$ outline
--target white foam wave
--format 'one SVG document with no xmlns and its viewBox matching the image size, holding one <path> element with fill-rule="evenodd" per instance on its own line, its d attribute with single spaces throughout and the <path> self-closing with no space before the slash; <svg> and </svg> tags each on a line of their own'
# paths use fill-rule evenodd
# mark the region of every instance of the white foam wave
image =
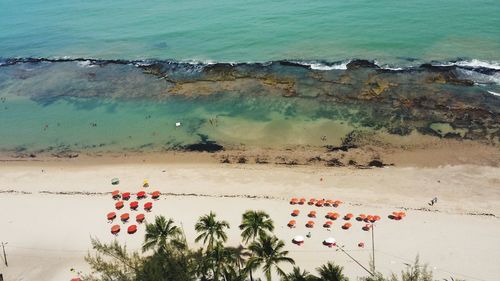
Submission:
<svg viewBox="0 0 500 281">
<path fill-rule="evenodd" d="M 295 61 L 291 61 L 294 63 L 306 66 L 309 66 L 311 69 L 316 70 L 326 71 L 333 70 L 346 70 L 347 68 L 347 64 L 351 61 L 346 61 L 338 63 L 328 64 L 317 62 L 296 61 Z"/>
<path fill-rule="evenodd" d="M 436 66 L 456 66 L 460 67 L 477 68 L 487 68 L 491 69 L 500 70 L 500 62 L 494 61 L 486 61 L 475 59 L 471 59 L 473 60 L 467 60 L 452 62 L 444 63 L 440 64 L 436 64 Z"/>
<path fill-rule="evenodd" d="M 495 96 L 496 96 L 500 97 L 500 93 L 495 92 L 491 91 L 486 91 L 489 93 Z"/>
<path fill-rule="evenodd" d="M 97 65 L 91 64 L 93 63 L 89 60 L 84 60 L 86 61 L 78 61 L 77 64 L 78 66 L 83 67 L 87 67 L 92 68 L 90 67 L 94 67 Z"/>
</svg>

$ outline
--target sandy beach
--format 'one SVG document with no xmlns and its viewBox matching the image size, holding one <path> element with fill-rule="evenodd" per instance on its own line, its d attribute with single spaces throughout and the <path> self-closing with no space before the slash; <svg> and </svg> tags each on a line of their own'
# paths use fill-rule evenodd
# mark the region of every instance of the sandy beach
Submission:
<svg viewBox="0 0 500 281">
<path fill-rule="evenodd" d="M 107 243 L 115 238 L 110 232 L 110 225 L 104 216 L 115 208 L 110 192 L 115 189 L 133 192 L 140 190 L 143 179 L 148 179 L 151 186 L 144 191 L 160 190 L 163 195 L 154 204 L 152 212 L 146 214 L 146 221 L 152 221 L 155 215 L 171 216 L 184 230 L 189 242 L 194 246 L 194 225 L 198 217 L 212 211 L 230 223 L 228 244 L 236 246 L 240 243 L 238 224 L 245 209 L 264 210 L 270 214 L 276 225 L 275 235 L 286 241 L 286 248 L 299 266 L 310 271 L 330 260 L 345 267 L 347 275 L 353 277 L 365 276 L 366 272 L 343 253 L 321 245 L 322 240 L 331 236 L 362 264 L 367 265 L 371 254 L 371 234 L 362 230 L 363 223 L 354 221 L 351 230 L 341 230 L 342 220 L 335 221 L 330 232 L 322 227 L 327 212 L 377 214 L 383 218 L 376 224 L 375 237 L 376 269 L 385 274 L 398 273 L 419 254 L 422 263 L 428 263 L 437 279 L 453 277 L 469 280 L 495 280 L 500 273 L 497 263 L 500 251 L 500 168 L 474 165 L 423 167 L 387 167 L 380 169 L 331 168 L 314 166 L 244 165 L 208 163 L 164 162 L 145 163 L 115 159 L 101 162 L 66 159 L 55 161 L 7 161 L 0 164 L 0 205 L 3 209 L 0 219 L 0 239 L 5 242 L 9 267 L 2 264 L 0 268 L 5 280 L 68 280 L 76 274 L 69 270 L 88 271 L 84 258 L 90 247 L 90 237 L 95 237 Z M 291 196 L 339 199 L 345 203 L 339 207 L 291 206 L 288 201 Z M 144 226 L 139 224 L 139 231 L 131 236 L 123 230 L 115 239 L 127 245 L 129 250 L 139 250 L 143 240 Z M 301 209 L 296 229 L 289 229 L 286 225 L 293 209 Z M 318 212 L 315 229 L 307 229 L 304 225 L 309 218 L 305 216 L 311 209 Z M 300 247 L 290 243 L 294 235 L 305 235 L 310 230 L 312 236 Z M 399 222 L 386 218 L 392 211 L 406 211 L 407 217 Z M 120 177 L 120 184 L 115 187 L 110 182 L 113 177 Z M 428 203 L 435 195 L 439 200 L 437 204 L 429 207 Z M 128 210 L 128 206 L 118 213 L 130 212 L 133 218 L 136 212 Z M 365 248 L 358 248 L 358 242 L 365 242 Z"/>
</svg>

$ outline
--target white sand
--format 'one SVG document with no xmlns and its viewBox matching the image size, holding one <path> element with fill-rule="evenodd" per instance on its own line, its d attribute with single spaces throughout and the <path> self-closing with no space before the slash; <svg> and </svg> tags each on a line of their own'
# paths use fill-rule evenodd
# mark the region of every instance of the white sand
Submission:
<svg viewBox="0 0 500 281">
<path fill-rule="evenodd" d="M 429 263 L 437 278 L 455 277 L 470 280 L 495 280 L 500 273 L 497 261 L 500 257 L 500 168 L 461 166 L 434 168 L 391 168 L 367 170 L 261 166 L 255 165 L 227 166 L 215 164 L 173 164 L 81 165 L 76 162 L 67 161 L 62 163 L 3 163 L 0 167 L 0 191 L 12 190 L 29 192 L 29 194 L 13 193 L 0 193 L 0 241 L 7 241 L 8 269 L 2 263 L 0 270 L 6 280 L 68 280 L 74 275 L 69 269 L 88 270 L 83 258 L 90 247 L 90 235 L 109 242 L 115 238 L 109 232 L 110 227 L 105 218 L 107 212 L 114 210 L 114 202 L 109 195 L 69 195 L 40 193 L 40 191 L 61 192 L 108 192 L 114 189 L 109 180 L 115 176 L 121 179 L 119 190 L 137 192 L 144 178 L 149 179 L 151 186 L 147 191 L 159 190 L 164 193 L 192 193 L 209 195 L 215 197 L 175 196 L 164 196 L 154 203 L 153 211 L 146 216 L 149 221 L 160 214 L 173 218 L 184 226 L 188 240 L 194 241 L 194 223 L 198 217 L 212 210 L 230 223 L 229 245 L 238 245 L 240 237 L 237 226 L 245 209 L 261 209 L 270 213 L 276 224 L 275 234 L 287 242 L 287 248 L 299 266 L 311 271 L 330 259 L 343 266 L 349 276 L 362 276 L 366 273 L 344 254 L 322 246 L 320 241 L 332 235 L 355 257 L 367 266 L 371 250 L 370 233 L 361 230 L 362 223 L 354 221 L 351 229 L 347 231 L 340 229 L 341 222 L 335 222 L 331 232 L 323 230 L 324 215 L 328 211 L 377 214 L 383 217 L 376 227 L 376 266 L 383 273 L 398 272 L 418 254 L 423 262 Z M 290 196 L 322 197 L 342 200 L 347 203 L 336 209 L 289 206 L 288 200 Z M 317 224 L 303 246 L 299 247 L 289 242 L 294 235 L 305 235 L 309 230 L 304 227 L 306 212 L 313 209 L 318 211 Z M 131 249 L 140 249 L 145 227 L 141 226 L 136 234 L 128 235 L 123 230 L 117 238 Z M 286 226 L 293 208 L 303 209 L 297 229 L 290 230 Z M 407 206 L 407 218 L 398 222 L 387 219 L 387 214 Z M 218 197 L 224 195 L 256 195 L 258 199 L 236 197 L 228 198 Z M 440 199 L 433 208 L 426 204 L 434 195 Z M 466 213 L 490 213 L 497 216 L 473 216 Z M 356 246 L 361 240 L 367 244 L 363 250 Z M 427 207 L 437 212 L 413 210 Z M 130 212 L 134 218 L 136 212 Z"/>
</svg>

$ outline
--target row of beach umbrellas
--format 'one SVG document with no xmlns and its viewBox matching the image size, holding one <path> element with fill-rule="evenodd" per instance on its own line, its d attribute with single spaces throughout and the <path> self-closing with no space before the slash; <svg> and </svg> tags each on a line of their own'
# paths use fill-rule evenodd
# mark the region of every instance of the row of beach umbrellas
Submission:
<svg viewBox="0 0 500 281">
<path fill-rule="evenodd" d="M 314 205 L 317 207 L 336 207 L 340 206 L 343 202 L 339 200 L 325 199 L 318 199 L 312 198 L 306 203 L 309 205 Z M 296 198 L 294 197 L 290 199 L 290 204 L 293 205 L 303 205 L 307 202 L 305 198 Z"/>
</svg>

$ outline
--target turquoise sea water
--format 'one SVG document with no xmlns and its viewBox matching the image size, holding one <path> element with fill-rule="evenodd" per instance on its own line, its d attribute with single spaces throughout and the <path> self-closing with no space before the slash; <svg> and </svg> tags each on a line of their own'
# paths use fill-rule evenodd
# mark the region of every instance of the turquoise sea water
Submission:
<svg viewBox="0 0 500 281">
<path fill-rule="evenodd" d="M 461 58 L 500 62 L 500 0 L 421 0 L 417 1 L 367 0 L 342 1 L 336 0 L 291 1 L 235 0 L 219 0 L 215 1 L 193 0 L 178 1 L 166 0 L 138 1 L 58 0 L 53 1 L 31 0 L 2 0 L 0 4 L 0 57 L 71 57 L 129 59 L 157 58 L 162 59 L 216 61 L 264 61 L 288 59 L 339 61 L 354 58 L 376 60 L 384 64 L 412 64 L 412 62 L 446 61 Z"/>
<path fill-rule="evenodd" d="M 500 0 L 339 1 L 335 0 L 292 1 L 191 0 L 111 1 L 83 1 L 1 0 L 0 5 L 0 151 L 17 154 L 92 150 L 96 152 L 159 150 L 179 149 L 208 138 L 226 147 L 251 146 L 271 147 L 339 145 L 352 131 L 404 137 L 416 133 L 442 137 L 473 139 L 491 143 L 500 142 Z M 373 65 L 347 68 L 347 63 L 356 59 L 374 61 L 382 70 Z M 224 64 L 219 62 L 245 62 L 241 64 Z M 37 61 L 29 58 L 49 58 Z"/>
</svg>

